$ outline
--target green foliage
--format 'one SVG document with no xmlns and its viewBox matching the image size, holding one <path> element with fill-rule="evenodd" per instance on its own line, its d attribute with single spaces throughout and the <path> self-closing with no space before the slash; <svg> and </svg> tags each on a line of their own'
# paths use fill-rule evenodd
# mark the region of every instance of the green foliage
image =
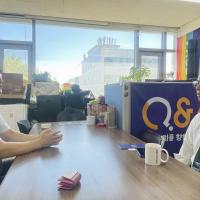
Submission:
<svg viewBox="0 0 200 200">
<path fill-rule="evenodd" d="M 132 81 L 137 82 L 141 82 L 142 80 L 146 78 L 150 75 L 150 71 L 149 69 L 144 67 L 139 67 L 141 68 L 137 67 L 134 66 L 130 68 L 130 70 L 129 75 L 125 76 L 123 76 L 122 75 L 121 80 Z"/>
<path fill-rule="evenodd" d="M 32 79 L 33 83 L 36 82 L 52 82 L 53 81 L 50 74 L 49 73 L 45 71 L 45 72 L 34 74 L 32 75 Z"/>
<path fill-rule="evenodd" d="M 5 56 L 4 59 L 4 72 L 7 73 L 12 73 L 23 74 L 23 80 L 28 80 L 28 65 L 22 62 L 22 60 L 20 58 L 12 56 Z"/>
</svg>

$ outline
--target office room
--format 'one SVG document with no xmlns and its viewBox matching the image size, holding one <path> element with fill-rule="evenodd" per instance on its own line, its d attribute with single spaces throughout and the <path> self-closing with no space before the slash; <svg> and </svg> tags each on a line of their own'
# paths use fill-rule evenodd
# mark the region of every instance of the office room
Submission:
<svg viewBox="0 0 200 200">
<path fill-rule="evenodd" d="M 199 112 L 200 90 L 200 0 L 80 0 L 76 1 L 68 0 L 0 0 L 0 200 L 58 200 L 62 199 L 81 200 L 129 200 L 133 199 L 144 200 L 166 199 L 199 200 L 200 192 L 200 116 Z"/>
</svg>

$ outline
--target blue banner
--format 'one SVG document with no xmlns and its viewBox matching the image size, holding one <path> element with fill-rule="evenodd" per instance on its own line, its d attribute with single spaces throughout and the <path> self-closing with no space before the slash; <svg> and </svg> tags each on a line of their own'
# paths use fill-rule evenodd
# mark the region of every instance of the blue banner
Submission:
<svg viewBox="0 0 200 200">
<path fill-rule="evenodd" d="M 199 105 L 195 89 L 191 83 L 131 83 L 131 132 L 134 136 L 138 137 L 145 131 L 149 129 L 161 135 L 165 138 L 165 147 L 169 152 L 170 154 L 179 152 L 179 150 L 182 144 L 185 133 L 189 124 L 191 120 L 198 111 Z"/>
</svg>

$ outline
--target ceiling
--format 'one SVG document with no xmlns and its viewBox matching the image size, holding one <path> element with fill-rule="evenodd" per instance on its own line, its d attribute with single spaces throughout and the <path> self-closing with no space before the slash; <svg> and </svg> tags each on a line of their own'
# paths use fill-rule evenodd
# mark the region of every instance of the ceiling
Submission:
<svg viewBox="0 0 200 200">
<path fill-rule="evenodd" d="M 200 17 L 200 3 L 193 3 L 181 2 L 177 0 L 0 0 L 0 12 L 7 13 L 23 14 L 41 16 L 56 17 L 78 19 L 112 22 L 133 24 L 150 25 L 156 26 L 175 27 L 180 27 Z"/>
</svg>

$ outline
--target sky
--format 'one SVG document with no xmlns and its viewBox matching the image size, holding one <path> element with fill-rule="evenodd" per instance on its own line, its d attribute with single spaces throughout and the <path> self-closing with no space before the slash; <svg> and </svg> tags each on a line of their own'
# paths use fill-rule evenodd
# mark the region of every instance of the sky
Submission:
<svg viewBox="0 0 200 200">
<path fill-rule="evenodd" d="M 132 32 L 109 30 L 85 28 L 79 28 L 66 26 L 45 24 L 41 22 L 36 22 L 36 68 L 38 72 L 48 71 L 57 81 L 61 83 L 66 82 L 70 79 L 77 76 L 81 76 L 81 62 L 83 59 L 83 55 L 86 54 L 87 55 L 88 50 L 97 44 L 97 39 L 100 37 L 111 37 L 116 39 L 119 46 L 120 44 L 120 48 L 134 49 L 134 33 Z M 31 25 L 26 23 L 5 23 L 0 21 L 0 39 L 13 40 L 21 40 L 31 41 L 32 33 L 31 29 Z M 141 34 L 141 38 L 140 43 L 141 47 L 150 46 L 160 47 L 160 42 L 158 42 L 159 34 L 153 34 L 146 37 L 145 33 Z"/>
<path fill-rule="evenodd" d="M 83 55 L 86 54 L 87 55 L 88 50 L 97 44 L 97 39 L 100 37 L 111 37 L 117 39 L 117 44 L 124 48 L 133 49 L 134 45 L 134 36 L 133 32 L 117 31 L 110 31 L 97 29 L 85 28 L 79 28 L 66 26 L 56 25 L 51 25 L 37 22 L 36 27 L 36 67 L 38 72 L 48 71 L 52 76 L 54 78 L 61 83 L 65 82 L 74 77 L 81 75 L 81 62 L 83 59 Z M 0 22 L 0 39 L 9 40 L 31 41 L 32 33 L 30 24 L 24 23 L 14 23 Z"/>
<path fill-rule="evenodd" d="M 83 59 L 83 55 L 87 53 L 91 48 L 97 44 L 97 39 L 100 37 L 109 37 L 116 38 L 118 43 L 122 48 L 126 48 L 130 49 L 134 47 L 134 37 L 133 33 L 127 32 L 123 32 L 111 31 L 92 29 L 55 26 L 46 25 L 42 24 L 38 24 L 37 27 L 36 38 L 37 44 L 36 49 L 36 53 L 37 67 L 42 70 L 47 70 L 52 73 L 57 77 L 59 77 L 59 82 L 65 81 L 76 76 L 81 76 L 81 62 Z"/>
</svg>

